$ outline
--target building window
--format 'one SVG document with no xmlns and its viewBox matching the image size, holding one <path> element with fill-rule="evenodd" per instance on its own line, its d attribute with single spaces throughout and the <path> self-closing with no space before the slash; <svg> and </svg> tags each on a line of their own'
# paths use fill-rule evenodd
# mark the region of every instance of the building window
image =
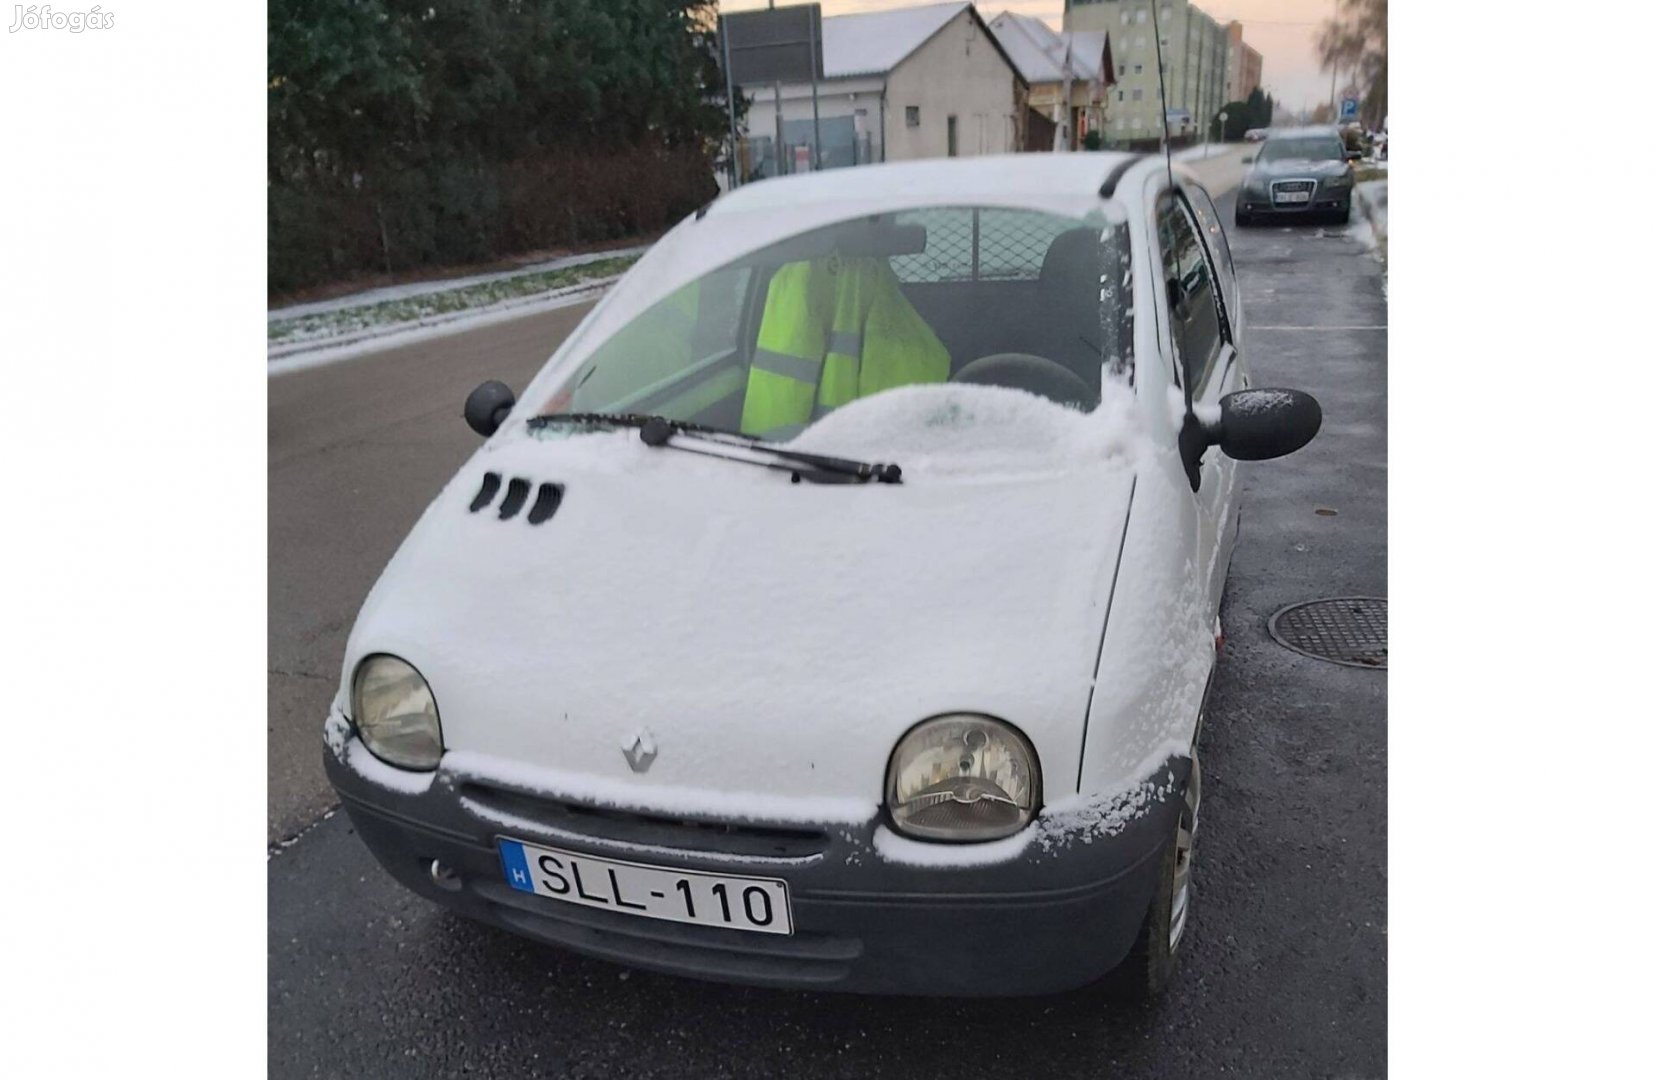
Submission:
<svg viewBox="0 0 1656 1080">
<path fill-rule="evenodd" d="M 1125 90 L 1118 90 L 1118 102 L 1125 101 Z"/>
<path fill-rule="evenodd" d="M 952 115 L 947 117 L 947 157 L 958 157 L 957 127 L 957 118 Z"/>
<path fill-rule="evenodd" d="M 1136 22 L 1140 24 L 1146 23 L 1147 15 L 1147 10 L 1141 7 L 1136 13 Z"/>
<path fill-rule="evenodd" d="M 906 127 L 916 127 L 920 126 L 920 111 L 918 106 L 905 106 Z"/>
<path fill-rule="evenodd" d="M 1133 74 L 1142 74 L 1143 68 L 1142 64 L 1135 64 L 1133 70 Z"/>
<path fill-rule="evenodd" d="M 1143 89 L 1134 89 L 1132 92 L 1132 100 L 1137 101 L 1143 101 Z"/>
</svg>

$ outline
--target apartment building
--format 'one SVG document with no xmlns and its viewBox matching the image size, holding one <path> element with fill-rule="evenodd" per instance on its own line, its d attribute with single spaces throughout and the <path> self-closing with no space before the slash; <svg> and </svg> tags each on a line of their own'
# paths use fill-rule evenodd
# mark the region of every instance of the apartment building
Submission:
<svg viewBox="0 0 1656 1080">
<path fill-rule="evenodd" d="M 1227 86 L 1226 101 L 1245 101 L 1252 92 L 1262 85 L 1262 56 L 1257 50 L 1246 44 L 1243 38 L 1244 27 L 1240 22 L 1233 21 L 1226 26 L 1227 42 Z"/>
<path fill-rule="evenodd" d="M 1065 0 L 1064 23 L 1065 31 L 1108 31 L 1118 79 L 1111 91 L 1104 132 L 1107 147 L 1146 148 L 1158 144 L 1162 133 L 1162 114 L 1165 110 L 1172 138 L 1182 142 L 1201 140 L 1210 121 L 1228 100 L 1229 37 L 1225 27 L 1187 0 L 1153 0 L 1158 8 L 1153 18 L 1150 0 Z M 1159 20 L 1165 99 L 1157 75 L 1157 41 L 1155 29 Z"/>
</svg>

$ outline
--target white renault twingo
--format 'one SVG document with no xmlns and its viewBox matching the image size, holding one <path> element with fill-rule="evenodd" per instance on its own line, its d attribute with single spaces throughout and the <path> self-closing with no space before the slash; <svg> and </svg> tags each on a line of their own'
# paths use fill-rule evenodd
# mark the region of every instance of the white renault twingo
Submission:
<svg viewBox="0 0 1656 1080">
<path fill-rule="evenodd" d="M 521 396 L 487 382 L 466 402 L 466 419 L 489 439 L 431 504 L 369 595 L 348 642 L 341 687 L 325 726 L 328 772 L 364 841 L 399 882 L 466 915 L 593 956 L 684 975 L 776 986 L 961 995 L 1033 994 L 1084 985 L 1107 973 L 1141 993 L 1163 988 L 1184 935 L 1201 788 L 1196 744 L 1218 637 L 1217 613 L 1237 524 L 1235 458 L 1271 458 L 1304 446 L 1321 423 L 1317 403 L 1298 391 L 1250 389 L 1236 276 L 1214 205 L 1193 178 L 1159 160 L 1094 152 L 873 166 L 755 184 L 719 200 L 666 235 L 586 318 Z"/>
</svg>

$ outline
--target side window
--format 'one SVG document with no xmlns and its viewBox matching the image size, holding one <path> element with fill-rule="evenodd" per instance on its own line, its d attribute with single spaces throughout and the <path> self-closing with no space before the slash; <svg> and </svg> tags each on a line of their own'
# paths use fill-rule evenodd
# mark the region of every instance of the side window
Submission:
<svg viewBox="0 0 1656 1080">
<path fill-rule="evenodd" d="M 1226 279 L 1233 279 L 1235 274 L 1234 265 L 1227 238 L 1221 225 L 1216 208 L 1206 193 L 1199 189 L 1193 188 L 1187 192 L 1190 204 L 1203 231 L 1209 251 L 1222 264 Z M 1222 296 L 1222 302 L 1230 299 Z"/>
<path fill-rule="evenodd" d="M 1158 229 L 1164 272 L 1164 289 L 1168 298 L 1174 342 L 1190 400 L 1201 397 L 1213 372 L 1222 347 L 1223 335 L 1213 276 L 1189 215 L 1180 202 L 1168 198 L 1162 202 L 1158 217 Z"/>
</svg>

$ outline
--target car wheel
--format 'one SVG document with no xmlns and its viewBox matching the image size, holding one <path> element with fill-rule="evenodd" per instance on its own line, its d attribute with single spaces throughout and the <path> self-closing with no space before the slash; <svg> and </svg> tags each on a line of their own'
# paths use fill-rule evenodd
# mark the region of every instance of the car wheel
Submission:
<svg viewBox="0 0 1656 1080">
<path fill-rule="evenodd" d="M 1338 224 L 1343 225 L 1349 224 L 1351 215 L 1349 204 L 1337 214 L 1335 219 Z"/>
<path fill-rule="evenodd" d="M 1191 899 L 1191 876 L 1201 797 L 1200 761 L 1193 753 L 1190 777 L 1175 832 L 1163 851 L 1159 868 L 1158 886 L 1136 940 L 1126 959 L 1108 976 L 1109 989 L 1117 997 L 1145 1000 L 1161 995 L 1170 983 L 1188 927 Z"/>
</svg>

